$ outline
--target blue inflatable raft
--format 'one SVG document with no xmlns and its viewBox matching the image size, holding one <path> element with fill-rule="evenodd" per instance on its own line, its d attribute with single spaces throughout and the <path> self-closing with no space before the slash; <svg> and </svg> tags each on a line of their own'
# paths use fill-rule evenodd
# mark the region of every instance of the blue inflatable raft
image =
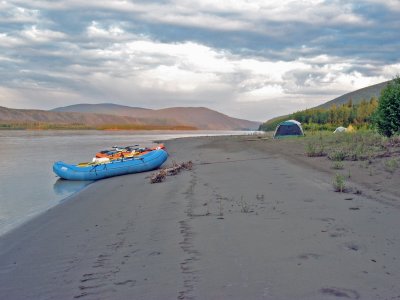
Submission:
<svg viewBox="0 0 400 300">
<path fill-rule="evenodd" d="M 137 157 L 135 157 L 113 160 L 103 163 L 90 163 L 75 165 L 67 164 L 60 161 L 53 164 L 53 171 L 60 177 L 69 180 L 96 180 L 121 175 L 150 171 L 158 168 L 167 160 L 168 156 L 167 152 L 161 149 L 150 152 Z"/>
</svg>

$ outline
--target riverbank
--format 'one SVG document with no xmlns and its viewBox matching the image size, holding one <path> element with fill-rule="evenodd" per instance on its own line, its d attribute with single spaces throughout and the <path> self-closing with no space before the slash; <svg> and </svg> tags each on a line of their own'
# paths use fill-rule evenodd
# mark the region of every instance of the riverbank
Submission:
<svg viewBox="0 0 400 300">
<path fill-rule="evenodd" d="M 65 198 L 82 188 L 90 182 L 70 182 L 59 180 L 52 169 L 53 163 L 59 161 L 74 164 L 86 161 L 91 161 L 95 153 L 100 150 L 109 149 L 113 146 L 134 145 L 138 144 L 142 147 L 155 147 L 154 140 L 168 140 L 182 137 L 224 135 L 244 135 L 248 132 L 232 131 L 144 131 L 137 132 L 127 131 L 87 131 L 83 130 L 71 131 L 58 131 L 54 130 L 38 131 L 22 131 L 0 130 L 0 149 L 2 165 L 0 169 L 0 236 L 39 214 L 56 205 Z"/>
<path fill-rule="evenodd" d="M 57 206 L 0 239 L 0 298 L 11 299 L 331 299 L 339 298 L 358 299 L 386 299 L 400 296 L 400 245 L 397 195 L 389 192 L 383 196 L 359 182 L 353 183 L 362 193 L 337 193 L 333 191 L 331 170 L 324 170 L 324 162 L 308 158 L 303 155 L 304 149 L 289 141 L 275 141 L 248 136 L 244 137 L 212 137 L 180 139 L 166 142 L 170 155 L 169 161 L 194 161 L 193 170 L 169 177 L 163 183 L 149 184 L 148 173 L 116 177 L 94 183 L 67 201 Z"/>
</svg>

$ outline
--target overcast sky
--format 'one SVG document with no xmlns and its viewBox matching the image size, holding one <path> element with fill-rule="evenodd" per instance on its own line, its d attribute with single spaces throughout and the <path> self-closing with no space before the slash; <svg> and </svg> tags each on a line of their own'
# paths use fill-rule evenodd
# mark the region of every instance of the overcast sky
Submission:
<svg viewBox="0 0 400 300">
<path fill-rule="evenodd" d="M 0 1 L 0 105 L 5 107 L 47 109 L 78 103 L 98 103 L 109 102 L 139 107 L 158 108 L 177 106 L 205 106 L 236 117 L 263 121 L 275 116 L 318 105 L 350 91 L 391 79 L 400 72 L 400 0 L 323 1 L 319 0 L 290 1 L 246 0 L 135 0 L 65 0 L 22 0 Z"/>
</svg>

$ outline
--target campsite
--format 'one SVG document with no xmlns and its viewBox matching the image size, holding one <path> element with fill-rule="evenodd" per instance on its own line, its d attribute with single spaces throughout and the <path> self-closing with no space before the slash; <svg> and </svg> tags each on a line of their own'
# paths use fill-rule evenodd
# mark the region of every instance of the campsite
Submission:
<svg viewBox="0 0 400 300">
<path fill-rule="evenodd" d="M 293 136 L 303 136 L 304 134 L 301 124 L 301 123 L 295 120 L 288 120 L 282 122 L 277 125 L 274 135 L 274 138 L 295 137 Z"/>
<path fill-rule="evenodd" d="M 334 299 L 338 297 L 350 299 L 384 299 L 398 294 L 400 241 L 398 234 L 400 140 L 398 135 L 386 136 L 376 130 L 369 129 L 362 123 L 347 126 L 345 131 L 334 133 L 337 125 L 302 123 L 286 116 L 271 131 L 240 135 L 189 137 L 165 141 L 169 161 L 156 173 L 138 173 L 96 181 L 63 202 L 0 238 L 0 264 L 2 268 L 0 293 L 8 299 L 43 298 L 129 299 L 134 298 L 157 299 Z M 32 269 L 43 276 L 30 276 Z M 297 284 L 288 286 L 287 281 Z"/>
<path fill-rule="evenodd" d="M 127 299 L 131 297 L 152 299 L 195 298 L 223 298 L 244 299 L 332 299 L 338 294 L 351 299 L 372 299 L 397 294 L 400 245 L 397 229 L 398 215 L 398 168 L 392 173 L 381 165 L 387 156 L 369 165 L 368 160 L 343 160 L 343 170 L 331 169 L 334 161 L 325 156 L 306 156 L 307 142 L 313 143 L 317 147 L 321 146 L 319 135 L 279 139 L 273 139 L 272 134 L 256 135 L 175 139 L 164 143 L 171 159 L 193 162 L 192 168 L 174 176 L 169 176 L 160 183 L 151 184 L 145 173 L 114 177 L 91 184 L 67 201 L 0 239 L 0 247 L 5 250 L 0 257 L 3 272 L 0 276 L 2 282 L 1 293 L 9 299 L 40 298 L 44 295 L 49 298 L 84 298 L 93 299 L 97 297 Z M 323 147 L 329 156 L 334 156 L 338 138 L 346 138 L 331 133 L 322 137 Z M 342 192 L 335 192 L 333 181 L 336 172 L 343 174 L 345 186 Z M 344 139 L 341 144 L 345 153 L 350 155 L 351 145 Z M 399 149 L 398 144 L 387 149 L 395 156 Z M 29 269 L 44 275 L 26 277 Z M 300 283 L 288 288 L 287 281 Z M 25 236 L 23 240 L 15 240 L 15 236 Z M 358 140 L 366 140 L 365 136 L 356 136 Z M 45 232 L 38 232 L 36 228 L 44 228 Z"/>
<path fill-rule="evenodd" d="M 400 0 L 300 1 L 230 0 L 156 0 L 39 1 L 13 0 L 0 3 L 0 300 L 366 300 L 400 300 L 400 57 L 399 52 Z"/>
</svg>

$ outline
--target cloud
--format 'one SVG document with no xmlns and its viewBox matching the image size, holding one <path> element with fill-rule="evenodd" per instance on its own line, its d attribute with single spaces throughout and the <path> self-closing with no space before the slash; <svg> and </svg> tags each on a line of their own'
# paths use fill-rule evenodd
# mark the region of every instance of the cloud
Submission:
<svg viewBox="0 0 400 300">
<path fill-rule="evenodd" d="M 98 22 L 94 21 L 93 20 L 89 26 L 88 26 L 86 30 L 87 36 L 91 39 L 113 39 L 111 40 L 125 39 L 129 38 L 129 34 L 126 33 L 122 27 L 116 24 L 109 25 L 108 27 L 102 27 Z"/>
<path fill-rule="evenodd" d="M 350 24 L 352 25 L 361 24 L 365 25 L 368 21 L 353 11 L 352 6 L 343 1 L 334 1 L 328 2 L 316 0 L 303 1 L 283 0 L 278 2 L 272 1 L 255 0 L 250 2 L 245 0 L 215 0 L 217 1 L 206 0 L 200 1 L 177 0 L 156 5 L 151 5 L 152 10 L 147 10 L 146 17 L 162 22 L 170 22 L 172 19 L 181 24 L 204 27 L 207 26 L 218 29 L 228 29 L 226 30 L 238 29 L 236 25 L 244 25 L 244 29 L 250 29 L 258 31 L 257 25 L 270 22 L 286 22 L 307 23 L 316 25 L 321 24 Z M 219 21 L 220 26 L 217 26 L 211 17 Z M 211 21 L 209 24 L 203 21 Z M 190 20 L 193 16 L 195 20 Z"/>
<path fill-rule="evenodd" d="M 344 24 L 365 26 L 369 21 L 354 11 L 352 5 L 344 1 L 329 1 L 309 0 L 305 1 L 283 0 L 278 2 L 274 1 L 255 0 L 250 2 L 246 0 L 204 0 L 200 1 L 176 0 L 156 2 L 110 1 L 82 1 L 70 0 L 68 1 L 34 1 L 34 7 L 51 10 L 72 10 L 85 8 L 137 14 L 138 18 L 146 21 L 204 28 L 211 28 L 215 30 L 252 30 L 260 32 L 259 25 L 270 22 L 287 22 L 306 23 L 315 25 L 326 24 Z M 15 2 L 23 5 L 32 6 L 32 1 L 23 0 Z"/>
<path fill-rule="evenodd" d="M 400 2 L 397 0 L 388 0 L 384 1 L 376 0 L 367 0 L 367 2 L 379 5 L 382 5 L 386 7 L 391 10 L 398 11 L 400 11 Z"/>
<path fill-rule="evenodd" d="M 8 35 L 10 34 L 4 33 L 0 33 L 0 47 L 7 48 L 20 46 L 21 45 L 25 43 L 18 37 Z"/>
<path fill-rule="evenodd" d="M 14 6 L 9 3 L 5 1 L 0 1 L 0 24 L 3 23 L 11 24 L 14 23 L 20 23 L 24 24 L 29 23 L 37 23 L 40 19 L 40 14 L 39 10 L 35 9 L 31 9 L 23 7 Z"/>
<path fill-rule="evenodd" d="M 42 43 L 66 38 L 66 36 L 64 33 L 47 29 L 40 29 L 35 25 L 32 26 L 24 30 L 20 33 L 20 36 L 29 40 L 33 42 Z"/>
<path fill-rule="evenodd" d="M 310 96 L 317 97 L 334 95 L 384 80 L 384 77 L 367 77 L 358 72 L 348 74 L 346 70 L 355 65 L 342 61 L 338 58 L 325 55 L 288 61 L 274 61 L 259 57 L 247 58 L 192 42 L 178 43 L 163 43 L 147 39 L 138 39 L 134 41 L 116 42 L 104 48 L 91 50 L 78 49 L 78 57 L 86 57 L 97 63 L 85 65 L 73 64 L 66 68 L 62 65 L 60 69 L 53 68 L 46 70 L 47 78 L 42 77 L 42 81 L 36 89 L 47 88 L 55 83 L 66 82 L 71 90 L 84 89 L 93 95 L 93 102 L 105 101 L 112 98 L 124 103 L 139 103 L 144 106 L 151 106 L 153 100 L 156 106 L 165 105 L 165 100 L 173 105 L 201 105 L 202 101 L 211 101 L 203 98 L 205 90 L 210 95 L 219 95 L 212 100 L 220 103 L 235 105 L 245 102 L 260 102 L 267 103 L 286 98 L 296 98 L 300 101 Z M 25 73 L 26 78 L 34 78 L 35 71 Z M 53 83 L 48 78 L 53 78 Z"/>
<path fill-rule="evenodd" d="M 8 70 L 0 74 L 0 106 L 50 108 L 57 106 L 83 102 L 89 103 L 110 102 L 145 107 L 190 106 L 207 106 L 238 117 L 262 120 L 284 113 L 320 104 L 349 91 L 390 79 L 399 72 L 397 0 L 381 4 L 376 0 L 351 1 L 333 0 L 276 1 L 214 0 L 189 1 L 185 0 L 157 1 L 80 1 L 76 0 L 54 1 L 37 1 L 15 0 L 0 3 L 0 16 L 9 21 L 0 23 L 0 70 Z M 376 11 L 385 12 L 385 22 L 379 19 Z"/>
</svg>

